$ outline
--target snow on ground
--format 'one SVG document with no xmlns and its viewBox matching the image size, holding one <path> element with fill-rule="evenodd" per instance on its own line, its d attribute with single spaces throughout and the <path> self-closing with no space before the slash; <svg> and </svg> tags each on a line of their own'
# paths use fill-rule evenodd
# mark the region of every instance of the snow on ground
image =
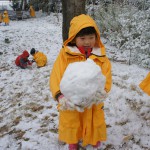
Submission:
<svg viewBox="0 0 150 150">
<path fill-rule="evenodd" d="M 61 25 L 62 19 L 60 15 L 58 19 L 53 13 L 49 16 L 45 16 L 21 21 L 11 21 L 9 26 L 0 26 L 0 150 L 67 150 L 67 145 L 60 145 L 57 140 L 58 134 L 58 113 L 56 104 L 51 95 L 49 89 L 49 77 L 53 63 L 62 45 L 62 27 Z M 108 150 L 147 150 L 150 146 L 150 97 L 141 91 L 138 86 L 140 82 L 147 74 L 150 71 L 132 64 L 131 66 L 117 62 L 112 62 L 112 68 L 113 82 L 112 89 L 105 103 L 106 120 L 108 131 L 108 140 L 103 145 L 103 149 Z M 37 68 L 35 64 L 30 68 L 23 70 L 15 66 L 14 59 L 25 49 L 29 51 L 32 47 L 45 53 L 48 58 L 48 65 L 42 68 Z M 108 56 L 115 47 L 111 47 L 109 42 L 105 40 Z M 4 42 L 5 38 L 9 38 L 10 42 L 9 44 Z"/>
</svg>

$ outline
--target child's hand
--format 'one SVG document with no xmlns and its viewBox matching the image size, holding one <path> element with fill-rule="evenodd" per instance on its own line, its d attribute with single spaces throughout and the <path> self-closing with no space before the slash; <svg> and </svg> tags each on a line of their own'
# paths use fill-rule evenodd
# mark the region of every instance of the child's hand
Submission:
<svg viewBox="0 0 150 150">
<path fill-rule="evenodd" d="M 60 106 L 60 110 L 74 110 L 75 109 L 75 105 L 63 95 L 61 95 L 58 99 Z"/>
<path fill-rule="evenodd" d="M 104 90 L 102 91 L 97 91 L 95 95 L 94 100 L 97 105 L 105 100 L 108 96 L 107 92 Z"/>
<path fill-rule="evenodd" d="M 31 67 L 32 63 L 31 61 L 30 61 L 28 61 L 28 65 L 30 65 Z"/>
<path fill-rule="evenodd" d="M 84 110 L 85 109 L 81 106 L 75 105 L 75 109 L 79 112 L 83 112 Z"/>
<path fill-rule="evenodd" d="M 90 108 L 93 103 L 92 102 L 91 99 L 88 98 L 84 98 L 82 99 L 84 101 L 84 108 Z M 92 103 L 92 104 L 91 103 Z"/>
<path fill-rule="evenodd" d="M 34 60 L 31 61 L 32 63 L 36 61 Z"/>
</svg>

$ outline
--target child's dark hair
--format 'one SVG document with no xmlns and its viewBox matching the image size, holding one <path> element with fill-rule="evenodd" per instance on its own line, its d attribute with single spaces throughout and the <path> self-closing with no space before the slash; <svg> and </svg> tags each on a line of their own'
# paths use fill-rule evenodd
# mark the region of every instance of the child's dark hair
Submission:
<svg viewBox="0 0 150 150">
<path fill-rule="evenodd" d="M 35 49 L 33 47 L 30 52 L 31 55 L 35 54 Z"/>
<path fill-rule="evenodd" d="M 77 37 L 79 37 L 92 34 L 98 35 L 96 33 L 96 31 L 94 27 L 87 27 L 85 28 L 84 28 L 78 32 L 74 39 Z M 71 46 L 75 46 L 76 44 L 72 42 L 69 42 L 68 45 Z"/>
<path fill-rule="evenodd" d="M 94 27 L 88 27 L 84 28 L 77 33 L 76 37 L 78 37 L 86 35 L 95 34 L 96 36 L 96 31 Z"/>
</svg>

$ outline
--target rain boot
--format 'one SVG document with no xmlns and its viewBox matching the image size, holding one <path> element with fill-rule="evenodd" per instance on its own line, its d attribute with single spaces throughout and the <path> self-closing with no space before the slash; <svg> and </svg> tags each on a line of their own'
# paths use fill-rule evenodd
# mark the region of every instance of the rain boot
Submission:
<svg viewBox="0 0 150 150">
<path fill-rule="evenodd" d="M 69 150 L 78 150 L 78 144 L 69 144 Z"/>
<path fill-rule="evenodd" d="M 100 150 L 101 144 L 101 142 L 99 140 L 96 145 L 93 145 L 93 150 Z"/>
</svg>

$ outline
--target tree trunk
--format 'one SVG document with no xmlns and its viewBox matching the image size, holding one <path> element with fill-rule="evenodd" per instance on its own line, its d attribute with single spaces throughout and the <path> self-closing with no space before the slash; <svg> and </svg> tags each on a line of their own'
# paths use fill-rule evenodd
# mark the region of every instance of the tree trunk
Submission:
<svg viewBox="0 0 150 150">
<path fill-rule="evenodd" d="M 65 41 L 68 37 L 70 23 L 71 19 L 75 16 L 77 16 L 81 14 L 85 14 L 85 4 L 86 0 L 62 0 L 62 4 L 63 18 L 63 27 L 62 31 L 63 37 L 63 41 Z"/>
</svg>

